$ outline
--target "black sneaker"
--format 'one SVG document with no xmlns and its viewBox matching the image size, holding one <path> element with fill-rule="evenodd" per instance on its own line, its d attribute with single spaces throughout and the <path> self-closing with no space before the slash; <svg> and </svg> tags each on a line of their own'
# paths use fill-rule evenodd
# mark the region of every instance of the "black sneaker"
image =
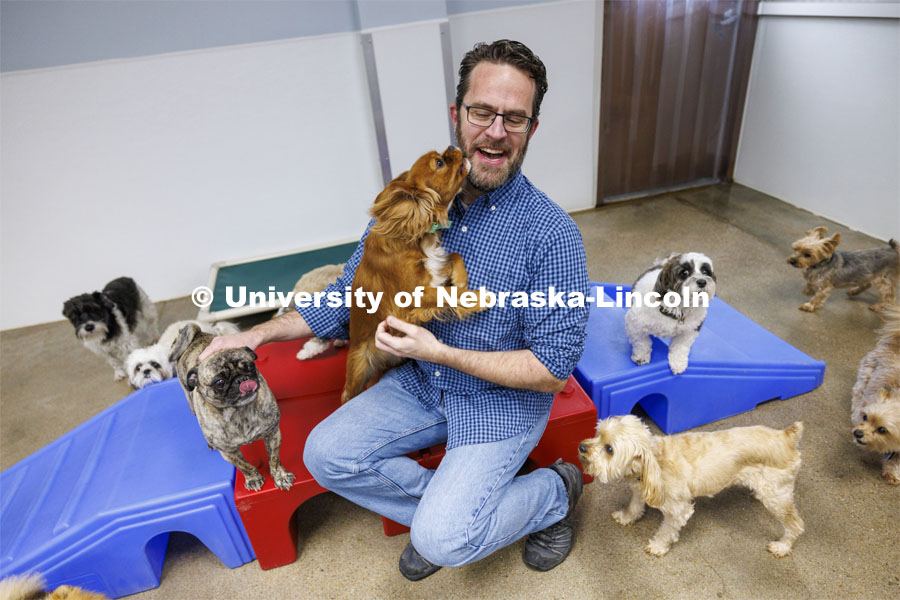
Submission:
<svg viewBox="0 0 900 600">
<path fill-rule="evenodd" d="M 410 541 L 402 553 L 399 562 L 399 569 L 402 575 L 407 579 L 411 581 L 418 581 L 427 577 L 439 570 L 441 567 L 431 563 L 417 552 Z"/>
<path fill-rule="evenodd" d="M 530 534 L 526 539 L 523 560 L 527 567 L 540 571 L 547 571 L 559 565 L 566 559 L 574 544 L 573 512 L 582 491 L 583 485 L 582 473 L 576 465 L 558 460 L 548 467 L 555 471 L 563 480 L 568 496 L 568 511 L 562 520 L 540 531 Z"/>
</svg>

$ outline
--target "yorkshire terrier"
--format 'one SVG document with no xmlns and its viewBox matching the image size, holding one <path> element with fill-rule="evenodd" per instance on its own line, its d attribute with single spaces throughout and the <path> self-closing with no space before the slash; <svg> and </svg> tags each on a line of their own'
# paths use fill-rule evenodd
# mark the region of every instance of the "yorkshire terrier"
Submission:
<svg viewBox="0 0 900 600">
<path fill-rule="evenodd" d="M 625 479 L 631 484 L 632 496 L 627 508 L 612 513 L 612 518 L 622 525 L 630 525 L 644 515 L 645 503 L 663 512 L 663 523 L 645 548 L 650 555 L 663 556 L 679 538 L 680 532 L 693 513 L 693 498 L 700 496 L 712 496 L 732 485 L 746 486 L 785 527 L 781 539 L 768 543 L 767 550 L 778 558 L 789 554 L 795 541 L 804 530 L 804 524 L 794 505 L 794 488 L 801 461 L 798 445 L 803 429 L 802 423 L 798 421 L 783 431 L 761 426 L 733 428 L 714 432 L 694 432 L 668 436 L 655 436 L 634 414 L 607 418 L 598 422 L 595 437 L 582 441 L 578 448 L 584 471 L 604 483 Z"/>
<path fill-rule="evenodd" d="M 847 294 L 852 297 L 861 293 L 874 284 L 880 295 L 880 301 L 869 308 L 875 312 L 894 302 L 894 291 L 900 279 L 900 255 L 897 241 L 890 239 L 888 248 L 884 248 L 850 251 L 835 251 L 841 239 L 838 232 L 826 238 L 827 229 L 824 225 L 806 232 L 805 236 L 792 244 L 793 252 L 786 262 L 793 267 L 803 269 L 806 282 L 803 293 L 813 298 L 800 306 L 800 310 L 811 312 L 822 306 L 834 288 L 849 288 Z"/>
<path fill-rule="evenodd" d="M 857 381 L 852 391 L 851 410 L 854 440 L 861 447 L 878 452 L 882 455 L 882 478 L 891 485 L 900 485 L 900 307 L 892 305 L 883 312 L 887 322 L 879 332 L 880 336 L 875 348 L 864 357 L 860 364 Z"/>
</svg>

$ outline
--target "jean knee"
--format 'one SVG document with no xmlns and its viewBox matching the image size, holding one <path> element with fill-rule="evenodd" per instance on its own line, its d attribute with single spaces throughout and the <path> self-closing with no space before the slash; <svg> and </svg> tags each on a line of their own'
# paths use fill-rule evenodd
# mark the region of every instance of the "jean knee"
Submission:
<svg viewBox="0 0 900 600">
<path fill-rule="evenodd" d="M 474 553 L 468 542 L 465 524 L 447 518 L 446 513 L 438 518 L 422 518 L 418 510 L 411 525 L 410 540 L 416 550 L 424 557 L 434 564 L 451 567 L 460 566 L 471 562 Z"/>
<path fill-rule="evenodd" d="M 338 437 L 331 434 L 325 421 L 318 424 L 308 435 L 303 452 L 303 461 L 308 471 L 319 484 L 328 489 L 333 489 L 335 483 L 350 474 L 348 468 L 341 465 L 347 465 L 347 461 L 341 459 L 340 452 L 342 445 Z"/>
</svg>

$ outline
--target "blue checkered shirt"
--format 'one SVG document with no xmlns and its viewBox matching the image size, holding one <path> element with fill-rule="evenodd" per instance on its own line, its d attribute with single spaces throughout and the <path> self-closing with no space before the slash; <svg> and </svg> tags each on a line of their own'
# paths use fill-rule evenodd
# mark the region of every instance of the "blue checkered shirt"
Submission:
<svg viewBox="0 0 900 600">
<path fill-rule="evenodd" d="M 547 294 L 552 286 L 566 301 L 568 292 L 580 292 L 586 299 L 589 289 L 584 247 L 579 229 L 568 215 L 519 172 L 503 186 L 478 198 L 464 211 L 456 201 L 450 211 L 451 227 L 442 231 L 442 244 L 447 251 L 461 254 L 466 267 L 470 290 L 485 288 L 493 292 L 505 291 Z M 448 423 L 448 448 L 502 440 L 521 432 L 548 414 L 553 400 L 553 394 L 499 386 L 445 366 L 423 361 L 409 361 L 395 368 L 401 384 L 428 408 L 443 404 Z M 482 351 L 506 351 L 529 349 L 556 378 L 567 379 L 583 352 L 588 308 L 513 306 L 509 297 L 505 307 L 495 306 L 461 320 L 433 321 L 425 325 L 440 341 L 452 347 Z M 331 308 L 324 305 L 319 308 L 313 306 L 297 309 L 318 337 L 347 339 L 350 309 L 346 307 Z M 351 283 L 361 258 L 367 231 L 345 268 L 343 276 L 325 291 L 343 291 Z"/>
</svg>

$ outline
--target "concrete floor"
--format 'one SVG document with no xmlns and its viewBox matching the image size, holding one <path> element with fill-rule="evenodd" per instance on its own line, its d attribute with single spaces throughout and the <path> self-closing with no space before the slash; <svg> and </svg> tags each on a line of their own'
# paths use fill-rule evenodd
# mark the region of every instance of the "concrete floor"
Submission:
<svg viewBox="0 0 900 600">
<path fill-rule="evenodd" d="M 576 511 L 576 546 L 566 562 L 551 572 L 537 574 L 522 565 L 522 540 L 473 565 L 442 571 L 419 583 L 409 583 L 397 571 L 397 560 L 409 536 L 384 537 L 378 516 L 329 493 L 314 497 L 298 509 L 299 555 L 295 563 L 265 572 L 254 562 L 229 570 L 191 535 L 172 534 L 160 588 L 134 596 L 142 599 L 299 598 L 900 598 L 900 490 L 880 481 L 878 456 L 855 448 L 849 430 L 849 398 L 860 358 L 873 347 L 880 318 L 866 308 L 876 300 L 869 291 L 852 300 L 838 292 L 814 315 L 796 309 L 804 300 L 801 274 L 784 263 L 792 242 L 808 229 L 823 224 L 842 233 L 842 249 L 857 249 L 882 245 L 878 241 L 744 187 L 721 185 L 630 202 L 574 215 L 585 239 L 591 280 L 629 283 L 658 256 L 674 251 L 702 251 L 714 259 L 721 298 L 800 350 L 828 364 L 823 385 L 805 396 L 765 403 L 753 411 L 700 428 L 706 430 L 755 424 L 783 427 L 798 419 L 807 424 L 801 446 L 804 458 L 797 488 L 797 503 L 807 527 L 790 557 L 778 560 L 765 551 L 766 542 L 780 535 L 779 525 L 744 489 L 730 489 L 711 499 L 701 499 L 679 542 L 665 558 L 649 557 L 642 549 L 659 524 L 660 512 L 651 509 L 634 527 L 622 528 L 608 514 L 625 503 L 629 493 L 624 485 L 588 484 Z M 0 468 L 5 469 L 130 393 L 127 383 L 114 381 L 107 363 L 79 346 L 67 321 L 0 332 Z M 195 308 L 187 298 L 159 303 L 161 324 L 196 315 Z"/>
</svg>

